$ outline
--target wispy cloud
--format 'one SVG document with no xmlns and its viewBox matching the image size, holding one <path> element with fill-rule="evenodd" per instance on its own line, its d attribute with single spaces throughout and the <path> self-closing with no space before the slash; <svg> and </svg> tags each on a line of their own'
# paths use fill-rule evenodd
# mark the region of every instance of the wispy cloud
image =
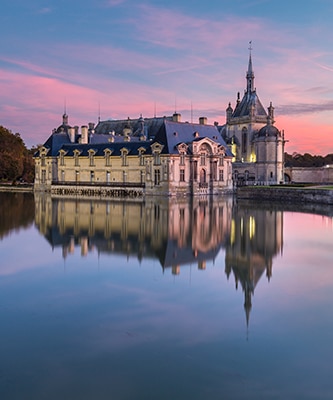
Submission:
<svg viewBox="0 0 333 400">
<path fill-rule="evenodd" d="M 106 6 L 109 7 L 113 7 L 126 3 L 127 0 L 107 0 L 105 3 Z"/>
<path fill-rule="evenodd" d="M 52 13 L 53 9 L 49 7 L 43 7 L 45 8 L 41 8 L 37 10 L 37 13 L 40 14 L 48 14 Z"/>
</svg>

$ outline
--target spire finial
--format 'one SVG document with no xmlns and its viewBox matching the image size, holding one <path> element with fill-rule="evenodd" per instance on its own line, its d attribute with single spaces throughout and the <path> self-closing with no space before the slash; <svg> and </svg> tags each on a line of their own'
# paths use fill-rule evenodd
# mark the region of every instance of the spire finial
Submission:
<svg viewBox="0 0 333 400">
<path fill-rule="evenodd" d="M 249 56 L 248 69 L 246 77 L 247 81 L 247 89 L 246 91 L 249 96 L 254 90 L 254 74 L 252 64 L 252 49 L 253 51 L 252 43 L 252 39 L 249 43 L 249 48 L 248 46 L 249 52 Z"/>
</svg>

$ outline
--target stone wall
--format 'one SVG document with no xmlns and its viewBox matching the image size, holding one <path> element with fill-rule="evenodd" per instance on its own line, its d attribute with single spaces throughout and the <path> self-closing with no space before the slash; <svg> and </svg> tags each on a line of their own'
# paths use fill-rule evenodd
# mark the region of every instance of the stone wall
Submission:
<svg viewBox="0 0 333 400">
<path fill-rule="evenodd" d="M 307 203 L 328 204 L 333 205 L 333 190 L 316 188 L 299 188 L 277 187 L 242 187 L 237 189 L 237 198 L 242 199 L 247 199 L 263 201 L 278 201 L 282 202 Z"/>
</svg>

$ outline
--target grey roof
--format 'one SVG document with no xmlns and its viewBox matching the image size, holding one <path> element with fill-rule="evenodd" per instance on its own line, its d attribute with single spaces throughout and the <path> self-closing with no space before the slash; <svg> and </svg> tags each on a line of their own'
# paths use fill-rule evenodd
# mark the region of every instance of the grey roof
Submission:
<svg viewBox="0 0 333 400">
<path fill-rule="evenodd" d="M 226 155 L 231 157 L 233 156 L 230 150 L 227 146 L 216 126 L 210 125 L 188 123 L 174 122 L 167 120 L 165 120 L 154 140 L 154 141 L 164 145 L 162 153 L 167 154 L 178 154 L 177 145 L 181 143 L 186 143 L 188 144 L 194 141 L 200 140 L 206 137 L 222 145 L 226 148 Z"/>
<path fill-rule="evenodd" d="M 281 132 L 273 125 L 269 123 L 260 129 L 256 136 L 257 137 L 279 137 L 281 136 Z"/>
<path fill-rule="evenodd" d="M 246 116 L 250 116 L 250 111 L 253 104 L 255 111 L 255 115 L 258 116 L 267 117 L 267 112 L 266 112 L 257 95 L 256 91 L 252 91 L 254 92 L 248 93 L 246 92 L 243 97 L 241 101 L 236 106 L 234 111 L 232 115 L 232 118 L 242 117 Z"/>
<path fill-rule="evenodd" d="M 64 144 L 70 143 L 70 141 L 69 137 L 67 133 L 62 131 L 63 132 L 57 133 L 53 133 L 47 140 L 44 144 L 43 146 L 47 149 L 49 150 L 47 154 L 49 156 L 57 156 L 60 149 Z M 34 156 L 39 156 L 39 151 L 37 151 Z"/>
<path fill-rule="evenodd" d="M 43 145 L 49 150 L 48 155 L 53 156 L 59 156 L 59 149 L 63 149 L 67 155 L 74 155 L 74 149 L 79 150 L 81 155 L 88 155 L 88 150 L 93 149 L 96 155 L 104 156 L 104 151 L 107 147 L 112 151 L 112 155 L 120 155 L 120 150 L 125 147 L 129 152 L 129 154 L 138 154 L 139 147 L 144 147 L 146 150 L 145 154 L 151 154 L 151 143 L 158 142 L 164 146 L 162 152 L 164 154 L 178 154 L 177 145 L 181 143 L 189 143 L 200 140 L 205 137 L 207 137 L 225 147 L 226 149 L 226 155 L 232 157 L 232 154 L 221 135 L 216 126 L 209 125 L 175 122 L 169 120 L 169 118 L 157 119 L 153 118 L 148 120 L 150 123 L 151 135 L 156 138 L 153 140 L 140 140 L 140 136 L 131 136 L 130 141 L 126 141 L 122 135 L 95 133 L 90 135 L 88 144 L 71 143 L 69 136 L 66 132 L 62 131 L 53 133 Z M 122 126 L 121 120 L 118 126 Z M 35 155 L 39 156 L 39 150 Z"/>
<path fill-rule="evenodd" d="M 131 132 L 130 136 L 138 136 L 145 135 L 147 139 L 153 138 L 158 130 L 159 130 L 165 119 L 172 120 L 172 115 L 167 117 L 163 117 L 145 118 L 142 117 L 135 119 L 114 120 L 100 121 L 95 128 L 95 136 L 102 134 L 107 135 L 111 133 L 109 132 L 114 132 L 115 135 L 122 135 L 125 128 L 131 129 L 132 133 Z"/>
</svg>

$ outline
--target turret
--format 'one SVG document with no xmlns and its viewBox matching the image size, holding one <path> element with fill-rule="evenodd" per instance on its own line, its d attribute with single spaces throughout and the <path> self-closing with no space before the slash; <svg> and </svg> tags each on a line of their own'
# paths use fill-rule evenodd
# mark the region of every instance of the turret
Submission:
<svg viewBox="0 0 333 400">
<path fill-rule="evenodd" d="M 226 122 L 228 123 L 230 120 L 232 116 L 233 110 L 231 106 L 231 105 L 230 101 L 228 107 L 226 110 Z"/>
</svg>

